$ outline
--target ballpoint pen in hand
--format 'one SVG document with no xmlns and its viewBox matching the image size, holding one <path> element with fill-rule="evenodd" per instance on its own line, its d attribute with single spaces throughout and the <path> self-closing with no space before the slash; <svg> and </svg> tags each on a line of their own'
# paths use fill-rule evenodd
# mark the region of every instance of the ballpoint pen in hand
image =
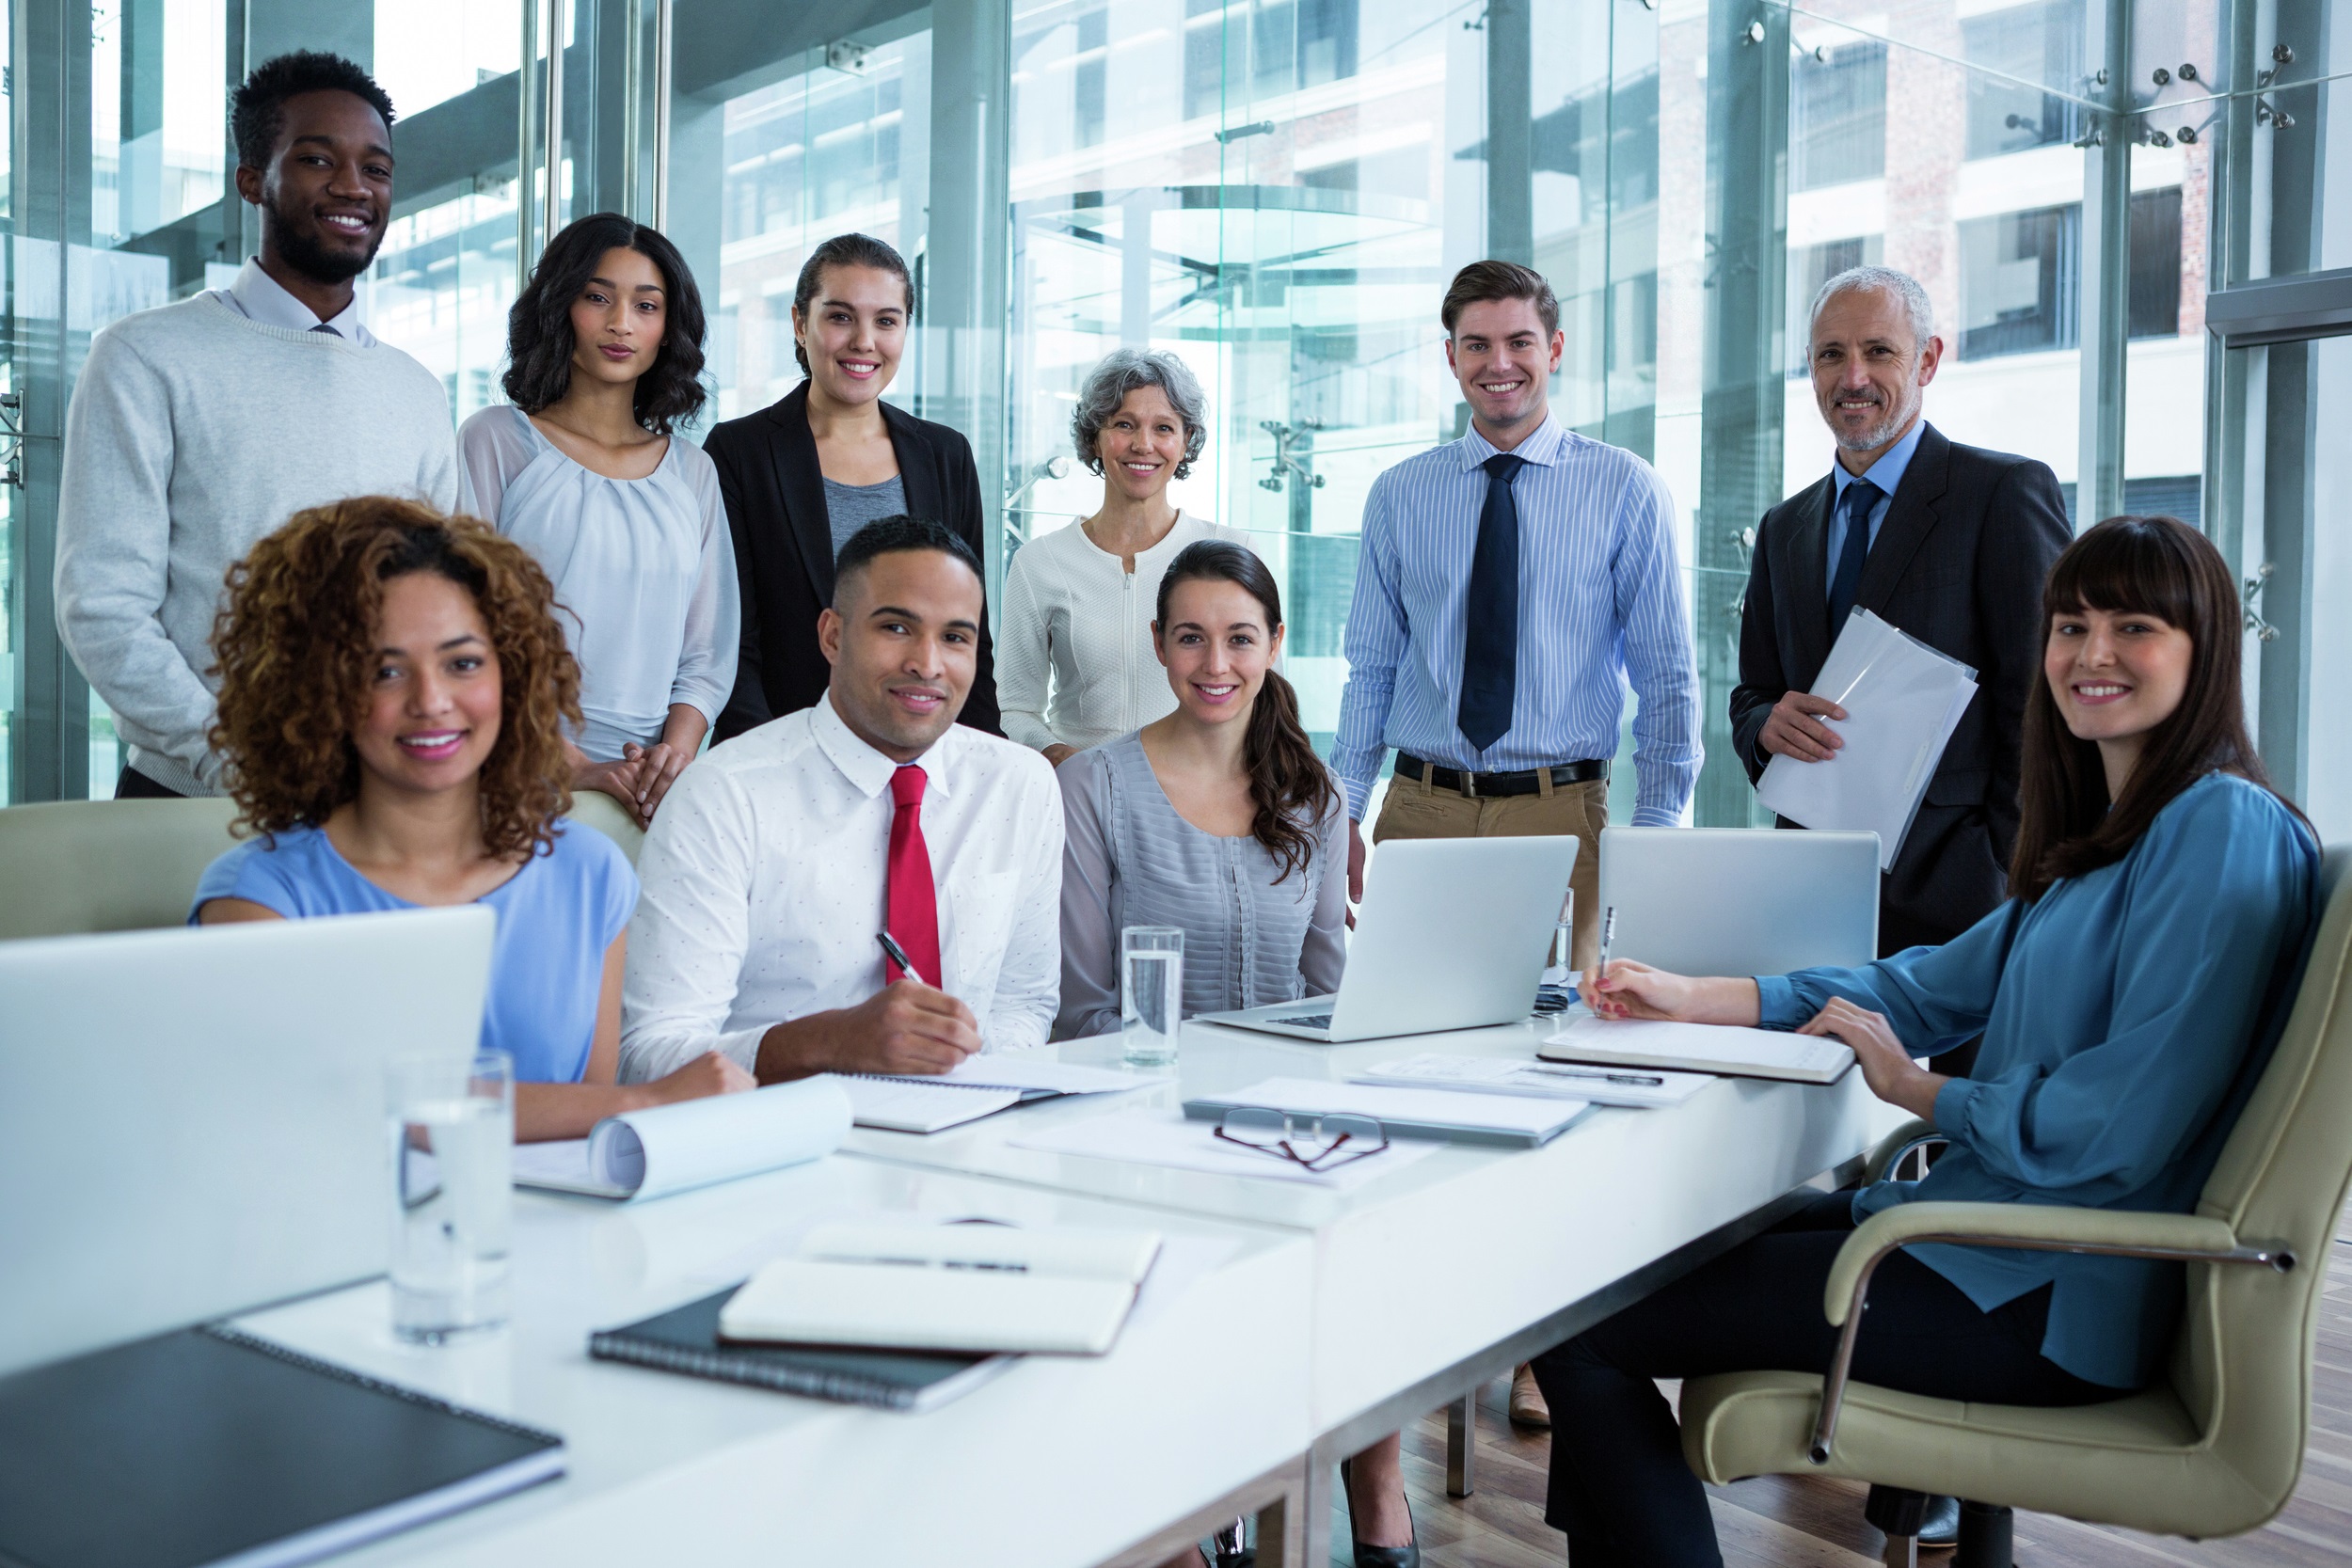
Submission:
<svg viewBox="0 0 2352 1568">
<path fill-rule="evenodd" d="M 1594 973 L 1597 991 L 1606 976 L 1613 937 L 1615 908 L 1612 905 L 1606 907 L 1597 963 Z M 1588 1009 L 1597 1016 L 1602 1016 L 1597 1007 L 1592 1006 L 1591 999 L 1587 999 Z"/>
<path fill-rule="evenodd" d="M 885 929 L 878 934 L 878 940 L 889 959 L 898 967 L 904 975 L 919 984 L 925 983 L 922 976 L 914 969 L 904 950 Z"/>
</svg>

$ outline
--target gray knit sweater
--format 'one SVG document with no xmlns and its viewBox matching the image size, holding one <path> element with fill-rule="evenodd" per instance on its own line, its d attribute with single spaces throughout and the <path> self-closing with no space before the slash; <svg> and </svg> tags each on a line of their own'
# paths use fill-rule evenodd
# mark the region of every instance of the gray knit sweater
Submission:
<svg viewBox="0 0 2352 1568">
<path fill-rule="evenodd" d="M 204 738 L 214 718 L 211 636 L 229 568 L 295 511 L 352 496 L 388 493 L 452 508 L 458 489 L 453 429 L 441 382 L 410 356 L 384 344 L 364 348 L 330 332 L 299 332 L 249 320 L 208 293 L 117 321 L 94 338 L 67 415 L 55 578 L 59 635 L 92 687 L 113 711 L 132 766 L 157 783 L 187 794 L 218 794 L 221 766 Z"/>
</svg>

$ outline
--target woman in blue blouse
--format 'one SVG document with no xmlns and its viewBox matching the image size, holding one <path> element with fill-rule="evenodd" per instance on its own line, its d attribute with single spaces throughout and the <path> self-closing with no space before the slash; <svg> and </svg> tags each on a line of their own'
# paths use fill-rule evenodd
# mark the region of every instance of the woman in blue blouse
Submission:
<svg viewBox="0 0 2352 1568">
<path fill-rule="evenodd" d="M 577 1138 L 612 1112 L 753 1086 L 744 1069 L 714 1053 L 650 1085 L 615 1087 L 626 930 L 637 896 L 636 876 L 612 841 L 565 822 L 567 762 L 562 721 L 579 720 L 577 670 L 553 614 L 549 581 L 523 547 L 482 525 L 387 498 L 361 498 L 299 513 L 234 567 L 215 640 L 222 682 L 212 742 L 225 756 L 243 827 L 260 832 L 210 865 L 192 903 L 191 924 L 308 917 L 483 902 L 498 912 L 482 1042 L 514 1057 L 518 1139 Z"/>
<path fill-rule="evenodd" d="M 1934 1123 L 1950 1143 L 1926 1179 L 1835 1195 L 1536 1361 L 1555 1418 L 1548 1521 L 1566 1531 L 1574 1561 L 1719 1564 L 1706 1495 L 1681 1459 L 1674 1419 L 1650 1381 L 1746 1370 L 1826 1370 L 1836 1338 L 1820 1307 L 1830 1262 L 1859 1218 L 1907 1200 L 2001 1201 L 2188 1213 L 2279 1036 L 2316 920 L 2318 848 L 2306 822 L 2266 784 L 2242 721 L 2237 586 L 2217 550 L 2193 529 L 2169 517 L 2117 517 L 2086 531 L 2056 563 L 2045 592 L 2044 677 L 2027 700 L 2019 832 L 2008 902 L 1955 941 L 1856 967 L 1749 978 L 1689 978 L 1622 961 L 1584 984 L 1602 1016 L 1798 1028 L 1848 1042 L 1875 1095 Z M 1878 1271 L 1853 1370 L 1858 1380 L 1932 1397 L 2010 1404 L 2064 1405 L 2117 1398 L 2157 1376 L 2183 1304 L 2181 1265 L 2115 1258 L 1922 1244 L 1891 1257 Z M 1972 1077 L 1948 1077 L 1915 1064 L 1983 1033 Z"/>
</svg>

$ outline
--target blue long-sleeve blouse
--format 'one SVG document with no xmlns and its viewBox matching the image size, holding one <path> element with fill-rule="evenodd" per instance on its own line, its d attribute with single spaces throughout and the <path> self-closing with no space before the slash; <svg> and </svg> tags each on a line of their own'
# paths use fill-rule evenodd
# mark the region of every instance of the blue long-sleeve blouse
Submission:
<svg viewBox="0 0 2352 1568">
<path fill-rule="evenodd" d="M 1757 980 L 1764 1024 L 1797 1027 L 1836 995 L 1883 1014 L 1912 1053 L 1930 1056 L 1984 1034 L 1973 1077 L 1949 1081 L 1937 1095 L 1933 1121 L 1952 1142 L 1921 1182 L 1881 1182 L 1855 1195 L 1855 1218 L 1911 1200 L 2000 1201 L 2189 1213 L 2282 1029 L 2317 921 L 2319 850 L 2310 832 L 2273 795 L 2243 779 L 2214 772 L 2182 792 L 2120 862 L 2054 884 L 2032 905 L 2012 898 L 1947 945 L 1915 948 L 1860 968 L 1821 968 Z M 2157 1376 L 2183 1307 L 2184 1267 L 2175 1263 L 2005 1249 L 1925 1245 L 1908 1249 L 1987 1311 L 2046 1284 L 2053 1286 L 2042 1354 L 2081 1378 L 2121 1389 L 2146 1386 Z"/>
</svg>

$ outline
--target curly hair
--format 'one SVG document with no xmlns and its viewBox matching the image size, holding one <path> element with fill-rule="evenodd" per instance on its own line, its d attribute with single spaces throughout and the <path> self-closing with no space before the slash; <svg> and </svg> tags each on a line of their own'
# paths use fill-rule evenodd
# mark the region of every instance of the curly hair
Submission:
<svg viewBox="0 0 2352 1568">
<path fill-rule="evenodd" d="M 692 274 L 676 247 L 659 231 L 615 213 L 598 213 L 574 221 L 548 242 L 509 313 L 509 365 L 501 383 L 510 402 L 529 414 L 559 403 L 569 388 L 576 341 L 569 312 L 611 249 L 632 249 L 652 261 L 663 279 L 665 331 L 659 354 L 634 385 L 633 412 L 640 426 L 662 436 L 699 412 L 707 398 L 700 380 L 705 365 L 706 315 Z"/>
<path fill-rule="evenodd" d="M 366 710 L 385 583 L 400 576 L 431 572 L 468 590 L 482 614 L 498 661 L 502 689 L 501 732 L 479 775 L 483 837 L 492 855 L 514 856 L 551 849 L 556 820 L 570 808 L 564 721 L 580 722 L 578 669 L 556 618 L 552 584 L 526 549 L 475 518 L 446 516 L 417 501 L 363 496 L 297 513 L 229 570 L 227 597 L 212 635 L 221 689 L 209 743 L 228 760 L 228 785 L 240 809 L 239 830 L 270 833 L 318 825 L 359 793 L 360 766 L 352 733 Z"/>
<path fill-rule="evenodd" d="M 284 107 L 288 99 L 313 91 L 331 90 L 347 92 L 361 99 L 377 113 L 389 132 L 395 117 L 390 98 L 370 74 L 349 59 L 334 54 L 313 51 L 295 51 L 275 56 L 255 69 L 231 94 L 231 131 L 240 166 L 266 169 L 284 124 Z"/>
<path fill-rule="evenodd" d="M 1099 446 L 1101 433 L 1131 391 L 1156 387 L 1161 390 L 1184 427 L 1185 451 L 1172 470 L 1173 478 L 1185 479 L 1203 450 L 1208 433 L 1206 401 L 1196 376 L 1181 358 L 1168 352 L 1124 347 L 1113 350 L 1088 373 L 1072 417 L 1072 441 L 1082 464 L 1098 476 L 1104 470 Z"/>
</svg>

